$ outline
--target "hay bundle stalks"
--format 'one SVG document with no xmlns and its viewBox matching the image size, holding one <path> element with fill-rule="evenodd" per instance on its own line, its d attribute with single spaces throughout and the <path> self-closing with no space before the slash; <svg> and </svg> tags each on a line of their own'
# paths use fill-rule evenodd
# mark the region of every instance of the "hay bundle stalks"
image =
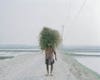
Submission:
<svg viewBox="0 0 100 80">
<path fill-rule="evenodd" d="M 51 47 L 54 48 L 59 47 L 57 46 L 61 43 L 61 39 L 62 40 L 60 35 L 58 31 L 56 30 L 51 29 L 46 27 L 44 27 L 42 31 L 40 33 L 39 44 L 42 50 L 44 50 L 49 47 L 47 46 L 49 45 L 53 46 Z"/>
</svg>

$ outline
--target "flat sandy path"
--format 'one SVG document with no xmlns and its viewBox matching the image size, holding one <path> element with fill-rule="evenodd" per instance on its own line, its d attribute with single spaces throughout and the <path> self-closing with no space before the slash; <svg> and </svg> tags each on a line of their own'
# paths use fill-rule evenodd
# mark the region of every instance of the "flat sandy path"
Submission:
<svg viewBox="0 0 100 80">
<path fill-rule="evenodd" d="M 76 78 L 71 74 L 67 68 L 67 64 L 58 57 L 58 59 L 55 63 L 54 65 L 54 69 L 53 76 L 45 76 L 46 72 L 46 69 L 44 61 L 44 56 L 43 54 L 39 54 L 35 55 L 31 54 L 30 55 L 26 55 L 18 57 L 17 55 L 17 58 L 12 60 L 13 61 L 8 61 L 8 67 L 4 68 L 8 70 L 5 70 L 5 72 L 2 72 L 6 74 L 2 75 L 2 79 L 5 80 L 76 80 L 78 79 L 74 79 Z"/>
<path fill-rule="evenodd" d="M 46 68 L 45 64 L 44 60 L 45 62 L 44 55 L 42 53 L 39 53 L 35 54 L 26 54 L 18 56 L 17 57 L 7 61 L 1 62 L 0 64 L 1 74 L 0 72 L 1 77 L 0 75 L 0 80 L 85 80 L 85 79 L 77 79 L 79 78 L 72 74 L 72 72 L 70 71 L 70 67 L 69 64 L 67 64 L 58 54 L 58 59 L 55 63 L 54 65 L 54 69 L 53 76 L 45 76 L 46 72 Z M 86 80 L 89 80 L 87 78 Z"/>
</svg>

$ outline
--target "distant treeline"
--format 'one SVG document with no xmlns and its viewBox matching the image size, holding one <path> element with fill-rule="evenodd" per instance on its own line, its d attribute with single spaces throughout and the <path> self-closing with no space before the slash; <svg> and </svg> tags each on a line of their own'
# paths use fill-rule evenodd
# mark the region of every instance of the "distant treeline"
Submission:
<svg viewBox="0 0 100 80">
<path fill-rule="evenodd" d="M 30 45 L 18 44 L 2 44 L 4 45 L 0 45 L 0 49 L 39 49 L 39 46 Z"/>
<path fill-rule="evenodd" d="M 100 46 L 75 46 L 73 47 L 74 46 L 70 47 L 66 46 L 68 47 L 64 46 L 63 47 L 62 49 L 65 51 L 69 51 L 78 52 L 100 52 Z"/>
</svg>

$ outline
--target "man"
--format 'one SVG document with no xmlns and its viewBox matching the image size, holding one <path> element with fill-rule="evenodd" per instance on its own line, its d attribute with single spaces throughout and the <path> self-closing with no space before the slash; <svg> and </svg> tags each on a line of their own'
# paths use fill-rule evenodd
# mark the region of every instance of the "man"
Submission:
<svg viewBox="0 0 100 80">
<path fill-rule="evenodd" d="M 56 53 L 54 49 L 53 49 L 51 45 L 48 45 L 48 48 L 45 49 L 45 61 L 47 72 L 47 77 L 49 74 L 49 66 L 51 66 L 50 70 L 51 68 L 50 72 L 51 77 L 52 75 L 53 70 L 54 58 L 54 54 L 55 56 L 55 60 L 57 60 Z"/>
</svg>

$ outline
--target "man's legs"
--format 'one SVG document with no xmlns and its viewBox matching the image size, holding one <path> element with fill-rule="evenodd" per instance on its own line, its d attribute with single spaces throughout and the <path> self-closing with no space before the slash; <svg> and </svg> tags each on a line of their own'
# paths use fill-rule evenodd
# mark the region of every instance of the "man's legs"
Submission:
<svg viewBox="0 0 100 80">
<path fill-rule="evenodd" d="M 46 62 L 46 63 L 47 75 L 49 75 L 49 63 L 47 59 Z M 53 67 L 54 61 L 50 64 L 51 68 L 50 73 L 52 77 Z"/>
<path fill-rule="evenodd" d="M 53 64 L 51 64 L 51 70 L 50 74 L 52 75 L 53 68 Z"/>
<path fill-rule="evenodd" d="M 48 76 L 49 72 L 49 66 L 50 65 L 46 64 L 47 74 Z"/>
</svg>

